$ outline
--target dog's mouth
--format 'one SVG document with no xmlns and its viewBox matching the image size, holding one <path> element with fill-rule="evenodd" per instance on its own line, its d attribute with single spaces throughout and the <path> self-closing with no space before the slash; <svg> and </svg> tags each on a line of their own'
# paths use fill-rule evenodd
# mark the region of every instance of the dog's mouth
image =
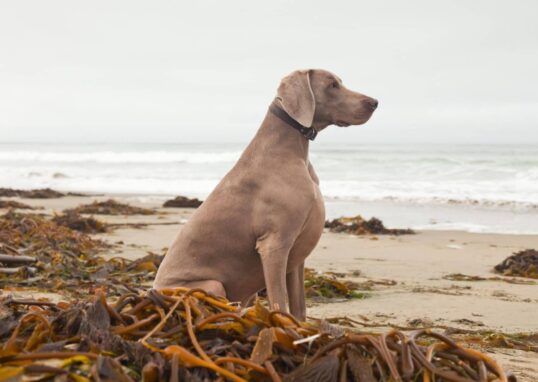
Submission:
<svg viewBox="0 0 538 382">
<path fill-rule="evenodd" d="M 340 120 L 337 120 L 336 122 L 335 120 L 335 124 L 340 127 L 347 127 L 351 125 L 350 123 Z"/>
<path fill-rule="evenodd" d="M 370 119 L 373 114 L 373 110 L 361 110 L 360 112 L 356 114 L 352 119 L 351 117 L 351 121 L 347 121 L 342 119 L 337 119 L 332 123 L 340 127 L 347 127 L 353 125 L 361 125 L 365 123 Z"/>
</svg>

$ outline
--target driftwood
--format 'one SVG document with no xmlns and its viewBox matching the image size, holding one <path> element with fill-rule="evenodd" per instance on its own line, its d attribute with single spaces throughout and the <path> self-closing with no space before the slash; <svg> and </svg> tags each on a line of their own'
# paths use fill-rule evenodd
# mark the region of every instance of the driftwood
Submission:
<svg viewBox="0 0 538 382">
<path fill-rule="evenodd" d="M 7 264 L 32 263 L 36 261 L 35 257 L 19 255 L 14 255 L 0 254 L 0 263 Z"/>
</svg>

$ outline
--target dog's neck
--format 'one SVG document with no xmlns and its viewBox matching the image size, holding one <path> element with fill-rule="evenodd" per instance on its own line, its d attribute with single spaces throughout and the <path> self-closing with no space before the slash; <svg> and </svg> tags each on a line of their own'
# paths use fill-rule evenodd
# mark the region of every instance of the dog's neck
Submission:
<svg viewBox="0 0 538 382">
<path fill-rule="evenodd" d="M 309 140 L 297 130 L 287 124 L 272 113 L 268 111 L 259 129 L 249 147 L 258 151 L 262 151 L 268 155 L 283 155 L 302 158 L 305 162 L 308 161 Z"/>
</svg>

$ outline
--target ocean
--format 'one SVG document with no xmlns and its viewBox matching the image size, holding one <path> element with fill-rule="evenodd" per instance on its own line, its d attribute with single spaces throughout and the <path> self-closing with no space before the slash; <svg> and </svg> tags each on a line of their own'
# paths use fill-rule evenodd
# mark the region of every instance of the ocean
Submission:
<svg viewBox="0 0 538 382">
<path fill-rule="evenodd" d="M 310 144 L 310 157 L 321 182 L 320 186 L 326 201 L 328 218 L 360 214 L 366 217 L 376 216 L 382 219 L 387 225 L 420 229 L 444 229 L 480 232 L 538 234 L 538 146 L 490 145 L 367 145 L 325 144 L 320 141 Z M 151 198 L 162 200 L 175 194 L 205 198 L 239 157 L 246 144 L 0 144 L 0 187 L 31 188 L 49 187 L 60 190 L 105 193 L 130 194 L 134 198 Z"/>
</svg>

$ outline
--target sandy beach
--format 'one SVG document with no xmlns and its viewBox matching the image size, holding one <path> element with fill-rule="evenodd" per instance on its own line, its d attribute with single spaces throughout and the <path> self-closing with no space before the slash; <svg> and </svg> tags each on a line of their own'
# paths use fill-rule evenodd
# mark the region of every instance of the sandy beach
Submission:
<svg viewBox="0 0 538 382">
<path fill-rule="evenodd" d="M 538 331 L 538 288 L 533 280 L 521 278 L 513 279 L 493 273 L 493 267 L 514 252 L 529 248 L 538 248 L 538 235 L 483 234 L 454 231 L 420 231 L 416 234 L 399 236 L 377 235 L 356 236 L 343 233 L 334 233 L 326 231 L 308 261 L 306 266 L 320 272 L 336 272 L 339 277 L 367 285 L 365 299 L 339 300 L 329 303 L 309 302 L 308 316 L 318 318 L 348 317 L 356 322 L 356 327 L 368 330 L 384 330 L 389 327 L 411 328 L 424 326 L 505 333 L 529 333 Z M 99 219 L 109 223 L 146 223 L 145 228 L 119 227 L 109 233 L 95 235 L 116 246 L 104 255 L 110 257 L 119 256 L 131 259 L 139 258 L 149 251 L 160 253 L 167 247 L 192 213 L 194 209 L 161 208 L 160 204 L 144 196 L 112 195 L 116 200 L 143 207 L 157 208 L 159 213 L 154 215 L 116 216 L 98 215 Z M 538 381 L 538 353 L 503 348 L 491 350 L 507 368 L 515 371 L 521 381 Z M 38 212 L 52 214 L 94 200 L 108 200 L 109 194 L 95 197 L 66 197 L 54 199 L 27 199 L 11 198 L 43 209 Z M 486 279 L 481 281 L 462 281 L 458 274 Z"/>
</svg>

